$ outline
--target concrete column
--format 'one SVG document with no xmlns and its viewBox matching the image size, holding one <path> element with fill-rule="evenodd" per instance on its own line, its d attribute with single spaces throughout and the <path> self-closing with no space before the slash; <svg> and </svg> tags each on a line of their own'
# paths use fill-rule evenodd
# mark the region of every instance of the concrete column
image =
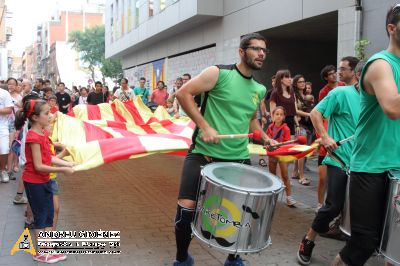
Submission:
<svg viewBox="0 0 400 266">
<path fill-rule="evenodd" d="M 160 0 L 153 0 L 153 15 L 155 15 L 159 13 L 160 11 Z"/>
<path fill-rule="evenodd" d="M 337 60 L 337 64 L 339 63 L 341 58 L 345 56 L 355 56 L 355 51 L 354 46 L 356 42 L 360 37 L 360 14 L 358 10 L 357 12 L 354 6 L 352 7 L 343 8 L 338 10 L 338 47 Z"/>
</svg>

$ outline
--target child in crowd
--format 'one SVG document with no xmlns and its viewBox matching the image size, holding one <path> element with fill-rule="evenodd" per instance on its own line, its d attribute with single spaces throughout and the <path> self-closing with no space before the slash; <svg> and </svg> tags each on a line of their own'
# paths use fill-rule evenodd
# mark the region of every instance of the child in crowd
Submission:
<svg viewBox="0 0 400 266">
<path fill-rule="evenodd" d="M 175 115 L 175 111 L 176 111 L 174 107 L 173 106 L 173 99 L 169 98 L 167 100 L 167 107 L 166 109 L 170 116 L 173 117 Z"/>
<path fill-rule="evenodd" d="M 279 142 L 289 141 L 291 138 L 290 134 L 290 130 L 286 123 L 282 122 L 285 120 L 285 109 L 281 106 L 277 106 L 272 112 L 272 119 L 273 123 L 268 126 L 266 133 L 269 137 Z M 288 206 L 293 206 L 297 203 L 291 195 L 291 185 L 288 176 L 288 166 L 286 162 L 279 162 L 276 158 L 269 157 L 269 170 L 272 174 L 276 175 L 277 169 L 277 165 L 279 164 L 281 174 L 281 178 L 285 186 L 286 198 L 286 202 Z"/>
<path fill-rule="evenodd" d="M 44 91 L 44 99 L 48 101 L 49 101 L 52 96 L 54 96 L 52 88 L 46 88 L 42 91 Z"/>
<path fill-rule="evenodd" d="M 57 105 L 57 100 L 56 96 L 50 96 L 48 100 L 48 102 L 50 106 L 50 113 L 53 114 L 59 111 L 59 109 Z"/>
<path fill-rule="evenodd" d="M 16 113 L 15 125 L 17 129 L 21 129 L 24 125 L 27 119 L 31 122 L 31 127 L 26 136 L 25 145 L 25 151 L 26 163 L 22 175 L 28 200 L 32 210 L 34 218 L 34 223 L 36 242 L 40 231 L 49 231 L 53 229 L 53 218 L 54 214 L 53 197 L 49 175 L 50 172 L 63 173 L 67 175 L 73 174 L 72 163 L 64 161 L 51 155 L 51 144 L 48 136 L 48 132 L 45 129 L 50 123 L 49 119 L 50 107 L 46 101 L 33 99 L 24 103 L 23 109 Z M 46 249 L 47 253 L 43 253 L 42 247 L 37 247 L 37 252 L 33 257 L 34 260 L 46 263 L 53 263 L 67 259 L 66 255 L 48 252 L 52 250 Z M 55 167 L 51 166 L 52 163 L 59 166 Z"/>
<path fill-rule="evenodd" d="M 87 102 L 88 90 L 84 87 L 83 86 L 80 90 L 80 95 L 78 100 L 78 104 L 87 104 Z"/>
<path fill-rule="evenodd" d="M 306 82 L 306 86 L 305 93 L 303 94 L 308 95 L 312 95 L 312 83 L 310 82 Z"/>
</svg>

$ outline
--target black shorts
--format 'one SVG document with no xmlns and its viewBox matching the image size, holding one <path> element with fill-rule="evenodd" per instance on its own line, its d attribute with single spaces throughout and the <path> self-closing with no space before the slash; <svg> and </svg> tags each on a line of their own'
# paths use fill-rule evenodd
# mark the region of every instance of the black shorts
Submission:
<svg viewBox="0 0 400 266">
<path fill-rule="evenodd" d="M 184 162 L 181 178 L 179 193 L 178 199 L 187 199 L 197 201 L 197 197 L 198 191 L 200 185 L 201 177 L 201 167 L 209 163 L 214 162 L 234 162 L 241 163 L 249 165 L 251 164 L 249 159 L 241 160 L 227 160 L 212 158 L 210 162 L 206 160 L 206 158 L 201 154 L 193 153 L 189 150 Z"/>
<path fill-rule="evenodd" d="M 389 182 L 388 183 L 387 173 L 374 173 L 356 172 L 352 171 L 350 178 L 350 189 L 349 193 L 350 201 L 351 233 L 351 238 L 340 252 L 343 261 L 349 265 L 364 265 L 369 258 L 379 246 L 382 234 L 382 230 L 385 213 L 385 207 L 387 206 Z"/>
<path fill-rule="evenodd" d="M 38 184 L 24 182 L 26 194 L 34 217 L 34 229 L 41 229 L 54 226 L 53 225 L 54 208 L 53 201 L 53 195 L 52 190 L 51 183 L 50 181 L 46 183 Z"/>
<path fill-rule="evenodd" d="M 325 158 L 325 156 L 320 156 L 319 154 L 318 159 L 318 166 L 322 165 L 322 163 Z"/>
</svg>

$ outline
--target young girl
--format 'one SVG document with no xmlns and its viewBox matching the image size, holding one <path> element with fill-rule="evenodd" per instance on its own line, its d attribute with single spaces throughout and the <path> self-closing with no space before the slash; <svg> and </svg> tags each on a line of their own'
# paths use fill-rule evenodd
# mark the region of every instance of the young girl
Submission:
<svg viewBox="0 0 400 266">
<path fill-rule="evenodd" d="M 59 110 L 57 103 L 57 99 L 56 96 L 50 96 L 48 100 L 48 101 L 50 108 L 50 113 L 53 114 L 57 113 Z"/>
<path fill-rule="evenodd" d="M 36 240 L 40 231 L 52 231 L 54 210 L 52 189 L 49 177 L 49 173 L 54 172 L 69 175 L 73 173 L 72 163 L 64 161 L 55 157 L 52 157 L 50 148 L 51 146 L 47 131 L 43 129 L 49 125 L 49 118 L 50 108 L 46 101 L 42 100 L 30 100 L 25 103 L 22 109 L 16 113 L 15 124 L 16 128 L 22 128 L 28 118 L 32 126 L 27 134 L 25 142 L 25 151 L 26 163 L 22 175 L 28 200 L 32 210 L 34 218 L 34 224 Z M 37 253 L 33 257 L 34 260 L 46 263 L 54 263 L 66 259 L 66 255 L 47 252 L 43 253 L 43 249 L 37 247 Z M 56 167 L 50 166 L 52 163 L 59 166 Z"/>
<path fill-rule="evenodd" d="M 285 117 L 285 109 L 281 106 L 277 106 L 272 112 L 272 117 L 273 123 L 269 125 L 266 134 L 271 138 L 279 142 L 287 141 L 291 139 L 290 130 L 286 123 L 284 123 Z M 269 170 L 272 174 L 276 175 L 277 165 L 279 164 L 281 174 L 281 178 L 285 186 L 286 198 L 286 202 L 288 206 L 292 206 L 296 204 L 296 202 L 291 195 L 291 185 L 288 176 L 288 166 L 286 162 L 278 162 L 276 158 L 269 157 Z"/>
</svg>

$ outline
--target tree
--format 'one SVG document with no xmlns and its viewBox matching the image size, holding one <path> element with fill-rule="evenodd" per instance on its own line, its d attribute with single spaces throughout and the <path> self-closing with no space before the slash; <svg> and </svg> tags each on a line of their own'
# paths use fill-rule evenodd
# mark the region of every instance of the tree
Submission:
<svg viewBox="0 0 400 266">
<path fill-rule="evenodd" d="M 94 74 L 95 68 L 98 67 L 102 73 L 104 82 L 104 77 L 109 77 L 114 80 L 116 80 L 122 77 L 122 66 L 120 60 L 105 59 L 105 30 L 104 25 L 86 29 L 84 32 L 80 31 L 75 31 L 70 33 L 69 38 L 69 42 L 73 44 L 72 47 L 76 50 L 81 53 L 81 60 L 87 63 L 93 80 L 95 79 Z"/>
<path fill-rule="evenodd" d="M 103 76 L 111 78 L 114 82 L 118 83 L 118 82 L 123 76 L 122 65 L 120 60 L 115 60 L 105 59 L 105 57 L 103 55 L 102 65 L 100 68 L 101 73 L 102 71 Z"/>
<path fill-rule="evenodd" d="M 365 47 L 370 44 L 370 41 L 367 39 L 363 39 L 356 41 L 355 46 L 356 57 L 360 60 L 366 60 Z"/>
</svg>

